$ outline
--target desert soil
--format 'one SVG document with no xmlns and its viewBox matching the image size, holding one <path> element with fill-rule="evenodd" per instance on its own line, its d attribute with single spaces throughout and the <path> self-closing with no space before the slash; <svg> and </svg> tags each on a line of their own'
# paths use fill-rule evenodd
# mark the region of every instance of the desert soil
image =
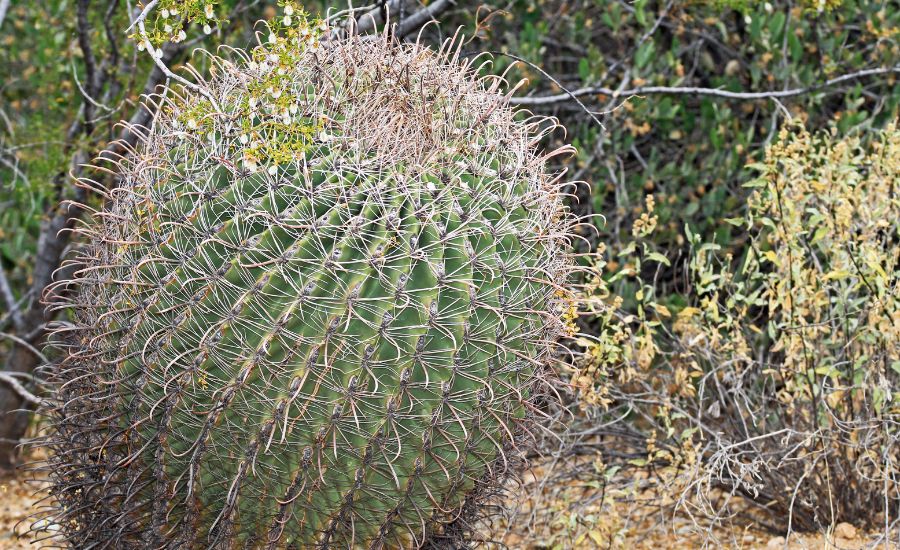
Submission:
<svg viewBox="0 0 900 550">
<path fill-rule="evenodd" d="M 670 549 L 674 550 L 713 547 L 731 548 L 745 550 L 766 549 L 790 549 L 857 550 L 865 548 L 898 549 L 900 545 L 873 544 L 874 538 L 867 536 L 848 524 L 838 524 L 830 534 L 806 535 L 792 535 L 789 540 L 762 531 L 750 524 L 727 532 L 715 532 L 716 544 L 689 533 L 686 519 L 681 526 L 677 517 L 668 529 L 649 528 L 639 523 L 621 529 L 614 543 L 594 540 L 589 536 L 580 541 L 563 543 L 557 548 L 619 548 L 657 550 Z M 34 549 L 39 547 L 38 537 L 27 533 L 32 522 L 28 519 L 39 509 L 41 499 L 46 496 L 43 486 L 25 482 L 21 479 L 3 476 L 0 480 L 0 550 Z M 524 534 L 512 529 L 503 538 L 508 548 L 538 550 L 552 546 L 528 540 Z"/>
</svg>

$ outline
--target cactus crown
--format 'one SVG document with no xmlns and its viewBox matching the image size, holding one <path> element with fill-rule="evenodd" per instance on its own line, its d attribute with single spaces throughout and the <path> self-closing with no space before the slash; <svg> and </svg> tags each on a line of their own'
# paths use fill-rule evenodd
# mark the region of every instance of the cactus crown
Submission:
<svg viewBox="0 0 900 550">
<path fill-rule="evenodd" d="M 561 289 L 572 265 L 567 248 L 571 222 L 562 206 L 560 175 L 547 172 L 547 158 L 535 145 L 553 125 L 542 119 L 518 120 L 501 95 L 501 78 L 481 78 L 449 43 L 438 53 L 418 44 L 397 45 L 385 37 L 318 41 L 319 29 L 299 19 L 250 52 L 213 57 L 213 74 L 203 94 L 168 89 L 152 127 L 129 159 L 116 163 L 121 180 L 84 234 L 88 237 L 71 300 L 74 324 L 66 330 L 66 355 L 53 369 L 58 390 L 49 436 L 56 522 L 74 547 L 157 548 L 218 548 L 407 547 L 418 545 L 477 491 L 479 479 L 497 477 L 530 399 L 529 389 L 563 327 Z"/>
</svg>

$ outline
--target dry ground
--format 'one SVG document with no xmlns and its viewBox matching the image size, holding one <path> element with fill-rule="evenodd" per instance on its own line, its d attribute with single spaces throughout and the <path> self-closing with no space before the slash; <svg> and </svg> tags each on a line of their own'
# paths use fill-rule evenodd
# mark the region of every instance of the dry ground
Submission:
<svg viewBox="0 0 900 550">
<path fill-rule="evenodd" d="M 898 545 L 872 545 L 873 537 L 866 537 L 848 524 L 841 524 L 834 529 L 833 537 L 822 535 L 793 535 L 785 546 L 785 538 L 772 536 L 749 525 L 729 531 L 715 532 L 719 547 L 747 550 L 785 548 L 791 549 L 856 550 L 865 548 L 898 549 Z M 657 550 L 703 548 L 704 540 L 689 533 L 690 523 L 685 519 L 676 518 L 670 528 L 662 529 L 638 523 L 624 525 L 616 532 L 616 540 L 610 542 L 597 535 L 584 537 L 581 541 L 556 542 L 561 549 L 570 548 L 619 548 Z M 6 477 L 0 479 L 0 550 L 36 549 L 32 538 L 25 535 L 30 524 L 28 517 L 35 512 L 35 505 L 43 495 L 39 486 L 27 484 L 20 479 Z M 510 549 L 539 549 L 550 548 L 552 544 L 526 540 L 522 529 L 513 529 L 503 538 Z M 551 527 L 545 532 L 552 532 L 556 529 Z"/>
</svg>

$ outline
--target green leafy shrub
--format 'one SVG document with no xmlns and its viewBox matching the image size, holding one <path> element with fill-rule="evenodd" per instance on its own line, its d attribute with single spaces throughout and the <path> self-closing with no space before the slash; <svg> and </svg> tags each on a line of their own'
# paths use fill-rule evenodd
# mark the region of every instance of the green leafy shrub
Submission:
<svg viewBox="0 0 900 550">
<path fill-rule="evenodd" d="M 828 1 L 825 11 L 808 10 L 819 2 L 741 1 L 741 10 L 713 6 L 714 2 L 516 0 L 485 24 L 473 48 L 510 53 L 536 66 L 519 63 L 511 69 L 509 80 L 528 79 L 519 95 L 544 96 L 563 93 L 557 83 L 570 91 L 593 86 L 614 90 L 653 86 L 715 88 L 735 92 L 755 92 L 805 88 L 835 77 L 867 69 L 895 67 L 900 63 L 900 10 L 895 4 L 874 0 Z M 606 221 L 597 224 L 600 238 L 614 255 L 628 244 L 630 224 L 641 212 L 644 194 L 654 193 L 660 228 L 651 236 L 654 243 L 669 250 L 686 252 L 685 223 L 708 242 L 716 242 L 739 254 L 745 237 L 725 220 L 742 214 L 747 195 L 741 184 L 753 175 L 745 166 L 760 161 L 784 117 L 779 103 L 813 130 L 835 125 L 843 135 L 853 129 L 880 128 L 896 118 L 900 91 L 895 75 L 885 73 L 782 99 L 729 100 L 695 93 L 616 95 L 593 93 L 579 98 L 605 124 L 603 129 L 571 100 L 529 107 L 556 116 L 566 126 L 579 153 L 570 163 L 572 170 L 591 185 L 579 190 L 579 214 L 601 213 Z M 659 292 L 669 306 L 676 305 L 682 262 L 658 274 Z M 492 70 L 501 72 L 517 62 L 501 56 Z M 629 293 L 620 286 L 616 293 Z"/>
<path fill-rule="evenodd" d="M 263 34 L 267 43 L 234 60 L 213 58 L 214 76 L 202 92 L 168 90 L 161 113 L 133 156 L 120 164 L 123 182 L 84 233 L 91 245 L 83 254 L 72 304 L 74 326 L 63 330 L 67 354 L 53 372 L 57 390 L 48 436 L 53 495 L 61 505 L 52 518 L 72 546 L 208 548 L 408 547 L 420 545 L 443 525 L 464 517 L 508 467 L 507 453 L 527 415 L 532 386 L 565 325 L 569 216 L 563 207 L 560 176 L 547 171 L 547 159 L 568 149 L 539 154 L 535 145 L 551 127 L 544 118 L 521 122 L 506 104 L 499 79 L 476 79 L 469 64 L 459 62 L 452 44 L 439 53 L 419 45 L 394 45 L 386 38 L 319 41 L 324 28 L 298 16 Z"/>
<path fill-rule="evenodd" d="M 734 448 L 714 449 L 714 460 L 756 463 L 754 473 L 745 480 L 723 471 L 715 472 L 719 481 L 767 502 L 771 513 L 789 517 L 792 524 L 805 529 L 821 529 L 842 521 L 884 528 L 900 515 L 900 393 L 900 202 L 896 191 L 900 172 L 900 133 L 892 125 L 866 145 L 857 138 L 835 139 L 832 134 L 783 130 L 778 143 L 770 148 L 764 163 L 754 166 L 761 176 L 753 181 L 746 227 L 754 236 L 739 271 L 711 268 L 709 251 L 699 251 L 693 262 L 699 310 L 681 311 L 678 328 L 681 361 L 705 374 L 698 382 L 698 425 L 719 430 Z M 719 418 L 702 412 L 718 406 Z M 740 456 L 752 452 L 749 462 Z"/>
<path fill-rule="evenodd" d="M 600 394 L 604 406 L 630 406 L 642 412 L 629 423 L 647 438 L 642 465 L 655 464 L 683 505 L 698 495 L 693 512 L 723 518 L 723 512 L 748 511 L 737 503 L 744 499 L 756 502 L 772 529 L 820 530 L 843 521 L 874 528 L 891 526 L 900 513 L 900 287 L 900 202 L 896 193 L 900 171 L 900 132 L 891 126 L 866 137 L 837 138 L 834 133 L 785 128 L 762 162 L 751 166 L 760 176 L 746 185 L 751 190 L 746 217 L 731 221 L 750 235 L 745 254 L 739 258 L 689 232 L 691 246 L 689 303 L 675 312 L 648 318 L 644 311 L 660 311 L 658 303 L 637 297 L 638 306 L 600 299 L 604 331 L 588 347 L 573 376 L 587 395 Z M 742 499 L 714 499 L 716 489 Z M 640 333 L 649 332 L 652 342 L 642 347 Z M 628 335 L 609 339 L 607 333 Z"/>
</svg>

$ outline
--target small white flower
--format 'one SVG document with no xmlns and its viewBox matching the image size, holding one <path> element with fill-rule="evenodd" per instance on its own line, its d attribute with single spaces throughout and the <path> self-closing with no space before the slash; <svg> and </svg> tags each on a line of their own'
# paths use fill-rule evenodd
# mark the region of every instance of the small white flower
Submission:
<svg viewBox="0 0 900 550">
<path fill-rule="evenodd" d="M 255 172 L 257 168 L 257 164 L 256 163 L 253 159 L 249 158 L 244 158 L 243 163 L 245 167 L 246 168 L 251 172 Z"/>
<path fill-rule="evenodd" d="M 291 16 L 287 15 L 285 15 L 282 21 L 285 26 L 289 26 L 292 24 L 292 20 Z"/>
<path fill-rule="evenodd" d="M 285 6 L 284 11 L 287 16 L 290 16 L 294 14 L 294 9 L 292 5 L 289 4 Z"/>
<path fill-rule="evenodd" d="M 769 2 L 765 2 L 764 7 L 766 13 L 771 14 L 773 11 L 773 7 L 771 3 Z"/>
<path fill-rule="evenodd" d="M 197 121 L 193 118 L 192 118 L 188 120 L 187 124 L 188 128 L 192 130 L 197 129 L 198 125 Z"/>
<path fill-rule="evenodd" d="M 203 27 L 203 32 L 207 35 L 211 34 L 213 32 L 212 28 L 209 24 L 205 24 Z"/>
<path fill-rule="evenodd" d="M 297 105 L 292 103 L 289 107 L 289 111 L 292 115 L 297 113 L 299 108 L 298 107 Z"/>
<path fill-rule="evenodd" d="M 164 32 L 169 33 L 171 33 L 173 29 L 171 25 L 170 24 L 166 24 L 164 27 Z"/>
<path fill-rule="evenodd" d="M 277 175 L 278 169 L 277 165 L 270 165 L 267 171 L 270 176 L 274 176 Z"/>
<path fill-rule="evenodd" d="M 176 43 L 184 41 L 186 38 L 186 33 L 184 30 L 180 30 L 174 40 Z"/>
<path fill-rule="evenodd" d="M 164 8 L 164 9 L 161 10 L 161 16 L 163 19 L 167 19 L 170 15 L 170 14 L 169 10 Z"/>
<path fill-rule="evenodd" d="M 178 9 L 175 7 L 173 7 L 169 9 L 169 10 L 172 16 L 177 16 L 178 14 Z"/>
<path fill-rule="evenodd" d="M 204 12 L 207 19 L 212 19 L 214 16 L 214 6 L 211 4 L 207 4 L 206 3 Z"/>
<path fill-rule="evenodd" d="M 139 42 L 137 46 L 138 50 L 142 52 L 145 51 L 146 47 L 146 42 L 142 41 L 140 42 Z"/>
<path fill-rule="evenodd" d="M 163 53 L 162 49 L 158 49 L 153 52 L 153 54 L 156 59 L 161 59 L 163 55 Z"/>
<path fill-rule="evenodd" d="M 270 33 L 268 39 L 269 43 L 276 43 L 278 39 L 277 35 L 274 33 Z"/>
<path fill-rule="evenodd" d="M 246 145 L 248 143 L 249 139 L 250 138 L 246 135 L 248 134 L 241 134 L 239 137 L 239 141 L 242 145 Z"/>
</svg>

